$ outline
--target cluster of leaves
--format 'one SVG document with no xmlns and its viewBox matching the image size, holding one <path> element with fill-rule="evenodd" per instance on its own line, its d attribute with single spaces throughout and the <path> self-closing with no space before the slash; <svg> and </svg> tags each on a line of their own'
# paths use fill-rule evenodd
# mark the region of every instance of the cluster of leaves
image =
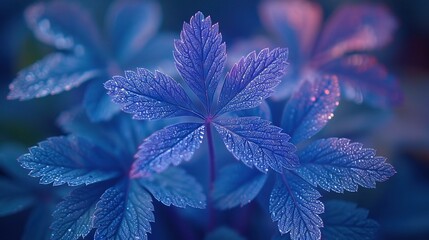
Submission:
<svg viewBox="0 0 429 240">
<path fill-rule="evenodd" d="M 41 142 L 19 158 L 21 166 L 30 170 L 30 176 L 40 178 L 40 184 L 67 185 L 76 187 L 53 211 L 52 239 L 75 239 L 89 235 L 94 228 L 94 239 L 115 239 L 146 238 L 154 218 L 151 196 L 168 206 L 204 208 L 206 199 L 202 188 L 194 178 L 175 166 L 191 159 L 207 134 L 211 180 L 214 181 L 215 163 L 214 128 L 231 154 L 244 164 L 233 164 L 222 169 L 208 192 L 219 210 L 247 204 L 258 196 L 263 187 L 274 181 L 269 199 L 269 211 L 281 234 L 290 233 L 290 239 L 317 239 L 332 236 L 356 239 L 374 235 L 377 224 L 367 218 L 367 212 L 345 202 L 327 203 L 325 208 L 317 187 L 334 192 L 357 191 L 358 186 L 374 189 L 376 182 L 386 180 L 395 173 L 394 168 L 372 150 L 347 139 L 332 138 L 313 140 L 313 136 L 322 129 L 331 118 L 340 98 L 340 87 L 337 77 L 348 79 L 340 74 L 321 77 L 321 70 L 337 58 L 350 58 L 342 55 L 349 51 L 373 48 L 382 45 L 386 40 L 360 44 L 355 41 L 354 32 L 347 33 L 343 44 L 322 38 L 323 48 L 330 51 L 314 54 L 319 72 L 308 82 L 302 82 L 285 107 L 281 127 L 273 126 L 271 122 L 243 111 L 258 107 L 272 94 L 286 72 L 288 52 L 285 48 L 264 49 L 241 58 L 222 79 L 226 58 L 226 48 L 217 24 L 212 24 L 211 19 L 198 12 L 184 25 L 179 39 L 174 42 L 174 55 L 176 67 L 183 81 L 181 85 L 166 73 L 139 68 L 135 71 L 125 71 L 125 76 L 115 76 L 103 84 L 108 94 L 99 86 L 111 75 L 118 74 L 120 67 L 126 66 L 154 31 L 152 22 L 139 17 L 157 13 L 153 4 L 127 1 L 115 4 L 108 15 L 109 31 L 112 38 L 113 54 L 106 54 L 108 47 L 102 44 L 89 15 L 70 3 L 60 2 L 37 4 L 27 11 L 27 20 L 39 39 L 61 50 L 20 72 L 18 77 L 10 86 L 9 98 L 29 99 L 57 93 L 78 85 L 89 79 L 96 79 L 88 87 L 84 106 L 87 116 L 80 110 L 64 113 L 60 119 L 60 125 L 69 136 L 53 137 Z M 147 122 L 134 121 L 124 114 L 115 114 L 117 109 L 109 100 L 108 96 L 125 111 L 138 120 L 174 119 L 181 122 L 153 132 Z M 310 44 L 315 33 L 304 34 L 295 42 Z M 346 72 L 355 74 L 353 79 L 368 75 L 351 71 L 357 66 L 341 66 Z M 317 13 L 312 12 L 309 30 L 316 30 Z M 218 236 L 237 236 L 229 231 L 212 233 Z M 77 19 L 83 27 L 69 22 L 70 18 Z M 297 2 L 288 10 L 297 8 L 305 3 Z M 280 7 L 271 15 L 278 18 Z M 133 26 L 139 26 L 128 31 L 124 26 Z M 68 15 L 59 14 L 69 7 Z M 368 59 L 366 55 L 358 57 Z"/>
</svg>

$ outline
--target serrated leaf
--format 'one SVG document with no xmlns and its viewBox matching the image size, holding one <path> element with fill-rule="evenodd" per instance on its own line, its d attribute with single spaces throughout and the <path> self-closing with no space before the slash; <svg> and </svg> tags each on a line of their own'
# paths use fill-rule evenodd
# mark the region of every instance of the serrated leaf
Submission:
<svg viewBox="0 0 429 240">
<path fill-rule="evenodd" d="M 129 71 L 125 71 L 125 77 L 119 76 L 114 76 L 112 80 L 107 81 L 104 85 L 114 102 L 120 104 L 123 111 L 132 114 L 134 119 L 157 119 L 178 116 L 193 116 L 194 114 L 191 108 L 191 101 L 181 86 L 170 77 L 157 71 L 153 74 L 148 69 L 138 68 L 137 72 Z"/>
<path fill-rule="evenodd" d="M 14 182 L 10 180 L 4 178 L 0 178 L 0 217 L 16 213 L 25 209 L 29 207 L 36 202 L 35 196 L 24 187 L 20 186 Z"/>
<path fill-rule="evenodd" d="M 104 82 L 107 77 L 102 79 L 98 79 L 89 83 L 85 91 L 83 99 L 83 105 L 89 118 L 94 122 L 105 121 L 110 119 L 116 114 L 120 111 L 120 107 L 116 104 L 112 102 L 110 98 L 106 93 L 106 91 L 103 85 Z"/>
<path fill-rule="evenodd" d="M 280 78 L 284 73 L 288 64 L 287 62 L 288 50 L 283 48 L 276 48 L 272 50 L 264 49 L 257 54 L 254 52 L 250 53 L 247 57 L 240 59 L 240 62 L 236 63 L 227 75 L 221 90 L 217 108 L 219 114 L 231 111 L 236 111 L 255 107 L 261 104 L 264 99 L 269 97 L 273 93 L 274 89 L 280 82 Z"/>
<path fill-rule="evenodd" d="M 348 52 L 370 50 L 376 48 L 382 47 L 392 39 L 393 32 L 396 28 L 396 21 L 390 12 L 384 6 L 371 4 L 357 4 L 353 5 L 345 5 L 338 9 L 332 16 L 327 23 L 321 34 L 320 39 L 316 47 L 316 54 L 323 53 L 330 55 L 332 57 L 338 57 Z"/>
<path fill-rule="evenodd" d="M 238 159 L 250 167 L 255 167 L 262 172 L 266 173 L 270 168 L 281 173 L 283 168 L 293 168 L 298 166 L 298 160 L 294 152 L 296 147 L 288 141 L 290 137 L 285 133 L 281 133 L 281 129 L 272 125 L 269 121 L 260 119 L 259 117 L 244 117 L 240 118 L 235 118 L 215 119 L 214 126 L 221 136 L 228 150 Z"/>
<path fill-rule="evenodd" d="M 101 196 L 108 187 L 103 183 L 97 183 L 86 186 L 80 187 L 72 191 L 70 195 L 57 205 L 56 209 L 52 215 L 53 217 L 53 223 L 51 224 L 52 234 L 51 239 L 59 239 L 63 240 L 83 238 L 89 234 L 93 227 L 92 222 L 93 215 L 95 211 L 96 204 L 99 200 Z"/>
<path fill-rule="evenodd" d="M 303 239 L 321 239 L 321 233 L 320 228 L 323 227 L 323 221 L 318 215 L 324 212 L 324 205 L 317 199 L 321 196 L 319 192 L 303 179 L 293 173 L 288 171 L 278 177 L 270 197 L 269 209 L 273 221 L 278 221 L 278 230 L 283 234 L 290 232 L 291 238 L 292 240 Z"/>
<path fill-rule="evenodd" d="M 350 140 L 342 138 L 330 138 L 328 139 L 321 139 L 312 143 L 302 151 L 298 153 L 301 165 L 295 170 L 301 177 L 305 179 L 314 186 L 319 186 L 328 191 L 331 190 L 335 192 L 343 192 L 344 190 L 353 192 L 357 191 L 358 186 L 369 188 L 375 188 L 376 182 L 383 182 L 396 173 L 391 165 L 385 162 L 386 158 L 375 155 L 375 150 L 370 148 L 363 148 L 362 144 L 358 143 L 350 143 Z"/>
<path fill-rule="evenodd" d="M 154 217 L 153 212 L 154 208 L 152 204 L 150 194 L 145 191 L 136 181 L 123 181 L 106 190 L 97 204 L 94 216 L 94 227 L 97 229 L 95 233 L 94 239 L 135 239 L 137 238 L 147 240 L 147 232 L 151 232 L 150 222 L 154 222 Z"/>
<path fill-rule="evenodd" d="M 154 1 L 143 1 L 128 0 L 126 1 L 116 1 L 108 10 L 106 22 L 112 44 L 116 57 L 121 63 L 125 63 L 137 53 L 139 53 L 148 40 L 155 34 L 159 27 L 161 18 L 160 6 Z"/>
<path fill-rule="evenodd" d="M 368 240 L 375 239 L 379 224 L 375 221 L 371 219 L 368 219 L 368 210 L 360 208 L 357 208 L 356 204 L 344 201 L 336 200 L 330 200 L 325 205 L 325 213 L 321 215 L 324 222 L 324 227 L 322 230 L 322 239 L 355 240 Z"/>
<path fill-rule="evenodd" d="M 33 177 L 40 177 L 40 183 L 45 184 L 61 185 L 66 183 L 71 186 L 94 183 L 112 178 L 116 176 L 120 173 L 114 161 L 101 149 L 81 138 L 71 136 L 69 137 L 53 137 L 39 143 L 39 145 L 30 148 L 28 153 L 20 157 L 18 160 L 24 168 L 31 170 L 29 175 Z"/>
<path fill-rule="evenodd" d="M 203 193 L 203 188 L 193 177 L 187 174 L 184 170 L 177 168 L 170 168 L 161 173 L 155 174 L 149 179 L 141 179 L 140 182 L 157 200 L 168 206 L 172 205 L 178 207 L 182 207 L 190 206 L 196 208 L 205 208 L 206 197 Z"/>
<path fill-rule="evenodd" d="M 333 113 L 339 103 L 339 97 L 340 93 L 339 89 L 338 80 L 334 77 L 317 78 L 314 83 L 305 82 L 293 95 L 285 107 L 283 113 L 281 126 L 291 137 L 291 142 L 298 143 L 310 138 L 322 129 L 333 116 Z"/>
<path fill-rule="evenodd" d="M 184 22 L 182 31 L 180 35 L 180 39 L 175 41 L 175 46 L 174 55 L 177 69 L 186 83 L 205 105 L 207 109 L 209 108 L 220 79 L 220 74 L 222 74 L 226 58 L 226 46 L 222 41 L 222 37 L 218 30 L 218 24 L 212 25 L 210 17 L 205 18 L 201 12 L 197 12 L 190 20 L 190 24 Z"/>
<path fill-rule="evenodd" d="M 216 179 L 212 195 L 215 205 L 219 209 L 227 209 L 239 206 L 243 206 L 251 202 L 258 194 L 264 185 L 267 178 L 267 175 L 246 167 L 241 164 L 232 164 L 223 168 Z"/>
<path fill-rule="evenodd" d="M 99 49 L 101 41 L 100 36 L 90 14 L 76 4 L 71 2 L 61 1 L 55 1 L 53 2 L 41 2 L 33 5 L 28 8 L 25 13 L 26 20 L 29 26 L 33 31 L 38 39 L 59 49 L 77 49 L 86 46 L 85 50 L 92 51 Z M 69 20 L 73 18 L 73 22 Z"/>
<path fill-rule="evenodd" d="M 160 172 L 166 169 L 170 164 L 177 165 L 184 161 L 189 161 L 196 149 L 198 149 L 204 136 L 204 125 L 197 123 L 182 123 L 180 124 L 172 125 L 156 132 L 144 140 L 144 142 L 140 145 L 139 150 L 136 155 L 136 160 L 132 166 L 131 175 L 134 177 L 140 177 L 150 175 L 154 172 Z"/>
<path fill-rule="evenodd" d="M 375 57 L 363 54 L 354 54 L 333 60 L 321 66 L 321 70 L 327 73 L 333 73 L 338 76 L 344 90 L 345 97 L 359 103 L 366 102 L 378 107 L 388 107 L 397 105 L 402 102 L 403 98 L 401 89 L 397 80 L 393 75 L 389 74 L 386 68 L 378 62 Z"/>
<path fill-rule="evenodd" d="M 92 61 L 85 56 L 77 56 L 72 54 L 60 53 L 52 53 L 41 60 L 26 68 L 20 71 L 15 79 L 9 86 L 10 91 L 7 97 L 9 99 L 14 99 L 25 100 L 57 94 L 64 91 L 69 90 L 81 84 L 86 81 L 95 77 L 101 73 L 94 68 Z"/>
</svg>

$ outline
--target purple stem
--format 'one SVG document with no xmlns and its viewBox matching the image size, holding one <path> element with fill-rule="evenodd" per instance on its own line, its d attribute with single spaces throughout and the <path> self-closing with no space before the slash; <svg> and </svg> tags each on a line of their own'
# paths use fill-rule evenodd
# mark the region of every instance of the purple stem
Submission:
<svg viewBox="0 0 429 240">
<path fill-rule="evenodd" d="M 211 194 L 213 190 L 215 178 L 215 158 L 214 145 L 211 126 L 210 120 L 205 123 L 205 126 L 207 134 L 209 151 L 209 197 L 208 201 L 209 221 L 208 230 L 210 231 L 214 229 L 215 223 L 216 222 L 215 215 L 215 211 L 213 206 L 213 202 L 211 198 Z"/>
</svg>

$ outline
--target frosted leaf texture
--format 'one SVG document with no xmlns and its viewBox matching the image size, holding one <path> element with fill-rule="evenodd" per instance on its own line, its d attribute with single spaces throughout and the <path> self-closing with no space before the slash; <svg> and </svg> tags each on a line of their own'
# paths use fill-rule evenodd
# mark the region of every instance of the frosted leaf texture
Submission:
<svg viewBox="0 0 429 240">
<path fill-rule="evenodd" d="M 322 231 L 322 239 L 334 239 L 357 240 L 368 240 L 375 239 L 378 230 L 379 224 L 375 221 L 371 219 L 368 219 L 368 210 L 360 208 L 357 208 L 356 204 L 348 202 L 336 200 L 326 202 L 325 207 L 325 212 L 322 216 L 325 225 Z"/>
<path fill-rule="evenodd" d="M 290 137 L 286 133 L 281 133 L 281 129 L 275 126 L 271 125 L 269 121 L 263 120 L 258 117 L 244 117 L 240 118 L 233 118 L 217 119 L 214 125 L 221 136 L 228 150 L 238 159 L 250 167 L 255 167 L 262 172 L 267 173 L 270 167 L 277 172 L 281 172 L 283 168 L 293 168 L 298 166 L 298 160 L 294 154 L 295 146 L 288 141 Z"/>
<path fill-rule="evenodd" d="M 130 71 L 125 71 L 125 77 L 120 76 L 116 76 L 111 80 L 107 81 L 104 85 L 113 101 L 121 105 L 123 111 L 132 114 L 134 119 L 156 119 L 163 118 L 186 115 L 192 115 L 190 108 L 190 100 L 181 86 L 170 77 L 157 71 L 154 74 L 147 70 L 139 67 L 136 72 Z"/>
<path fill-rule="evenodd" d="M 305 82 L 293 95 L 285 107 L 283 113 L 282 121 L 281 125 L 285 132 L 291 136 L 291 142 L 298 143 L 311 137 L 321 130 L 333 116 L 333 113 L 339 103 L 340 92 L 337 77 L 325 77 L 320 79 L 316 79 L 313 83 Z"/>
<path fill-rule="evenodd" d="M 88 184 L 109 179 L 118 175 L 117 171 L 111 168 L 110 156 L 96 146 L 81 138 L 75 137 L 52 137 L 45 141 L 39 143 L 39 146 L 31 147 L 28 154 L 21 156 L 18 160 L 23 168 L 30 169 L 30 176 L 35 177 L 40 177 L 40 183 L 45 184 L 61 185 L 66 183 L 71 186 L 84 184 Z"/>
<path fill-rule="evenodd" d="M 94 239 L 147 239 L 147 233 L 151 231 L 150 223 L 155 221 L 153 213 L 154 208 L 152 204 L 150 195 L 143 189 L 139 186 L 137 182 L 131 181 L 130 182 L 124 181 L 108 189 L 101 197 L 100 201 L 97 203 L 93 223 L 96 230 Z"/>
<path fill-rule="evenodd" d="M 89 234 L 92 228 L 92 217 L 94 213 L 96 204 L 106 188 L 101 183 L 91 184 L 91 185 L 78 188 L 71 192 L 72 193 L 56 206 L 56 209 L 52 215 L 54 220 L 51 226 L 52 231 L 51 239 L 60 239 L 62 240 L 83 238 Z"/>
<path fill-rule="evenodd" d="M 221 113 L 246 109 L 255 107 L 261 104 L 264 99 L 269 97 L 274 92 L 274 88 L 280 83 L 280 78 L 285 72 L 287 65 L 288 50 L 283 48 L 276 48 L 272 50 L 264 49 L 257 54 L 254 52 L 250 53 L 247 57 L 240 59 L 240 61 L 234 65 L 230 72 L 226 76 L 220 95 L 218 104 L 218 108 Z"/>
<path fill-rule="evenodd" d="M 209 108 L 220 79 L 220 74 L 222 74 L 226 59 L 226 47 L 222 40 L 222 36 L 219 32 L 219 27 L 217 23 L 213 25 L 210 17 L 205 18 L 201 12 L 197 12 L 190 20 L 190 24 L 184 22 L 182 31 L 180 35 L 180 39 L 175 41 L 175 46 L 174 55 L 176 62 L 176 67 L 179 72 L 186 83 L 204 104 Z"/>
<path fill-rule="evenodd" d="M 154 172 L 160 172 L 164 170 L 172 164 L 177 165 L 184 161 L 188 161 L 199 147 L 204 137 L 204 125 L 197 123 L 182 123 L 180 124 L 172 125 L 156 132 L 144 140 L 144 142 L 140 145 L 139 150 L 136 155 L 136 160 L 133 165 L 131 173 L 133 177 L 139 177 L 151 175 Z"/>
<path fill-rule="evenodd" d="M 241 164 L 231 164 L 231 165 L 224 167 L 220 172 L 214 184 L 213 197 L 216 207 L 223 210 L 239 206 L 243 206 L 249 203 L 258 195 L 265 183 L 267 178 L 267 175 L 246 167 Z"/>
<path fill-rule="evenodd" d="M 295 170 L 301 177 L 305 179 L 314 186 L 319 186 L 325 190 L 330 190 L 341 193 L 345 190 L 353 192 L 357 191 L 358 186 L 369 188 L 375 188 L 377 182 L 385 181 L 390 177 L 394 175 L 395 171 L 391 165 L 385 162 L 386 158 L 375 155 L 375 150 L 370 148 L 364 148 L 362 144 L 358 143 L 351 143 L 350 140 L 342 138 L 331 138 L 318 140 L 312 143 L 302 151 L 299 154 L 301 165 Z"/>
<path fill-rule="evenodd" d="M 283 234 L 290 232 L 291 239 L 321 239 L 321 232 L 319 228 L 323 226 L 322 220 L 318 215 L 324 212 L 324 206 L 318 199 L 322 195 L 303 179 L 291 172 L 286 172 L 278 177 L 270 197 L 269 210 L 273 221 L 278 221 L 278 229 Z"/>
<path fill-rule="evenodd" d="M 9 86 L 10 91 L 8 95 L 8 99 L 13 99 L 26 100 L 56 94 L 65 90 L 69 90 L 94 77 L 100 74 L 100 72 L 91 68 L 91 62 L 84 56 L 77 56 L 72 54 L 54 53 L 47 56 L 43 59 L 24 69 L 19 72 L 17 77 Z"/>
<path fill-rule="evenodd" d="M 205 208 L 206 197 L 203 193 L 203 189 L 195 179 L 184 171 L 178 168 L 169 168 L 163 172 L 155 175 L 148 179 L 143 179 L 139 181 L 157 200 L 168 206 L 172 205 L 178 207 L 183 207 L 190 206 L 196 208 Z"/>
</svg>

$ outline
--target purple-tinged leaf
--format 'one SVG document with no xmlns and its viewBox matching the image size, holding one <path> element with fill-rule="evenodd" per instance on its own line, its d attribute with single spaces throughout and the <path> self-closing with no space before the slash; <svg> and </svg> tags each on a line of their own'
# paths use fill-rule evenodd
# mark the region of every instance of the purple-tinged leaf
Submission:
<svg viewBox="0 0 429 240">
<path fill-rule="evenodd" d="M 155 34 L 159 27 L 161 18 L 160 5 L 154 1 L 145 1 L 127 0 L 125 1 L 116 1 L 110 8 L 107 15 L 107 26 L 115 53 L 117 59 L 122 63 L 126 62 L 142 49 L 150 38 Z"/>
<path fill-rule="evenodd" d="M 96 205 L 102 195 L 107 188 L 106 183 L 97 183 L 86 186 L 80 187 L 72 191 L 70 195 L 57 205 L 56 209 L 52 215 L 53 217 L 53 222 L 50 228 L 53 230 L 51 239 L 60 239 L 62 240 L 84 238 L 88 235 L 93 227 L 92 224 L 92 220 Z"/>
<path fill-rule="evenodd" d="M 322 10 L 318 4 L 308 1 L 293 0 L 291 1 L 266 1 L 262 3 L 260 10 L 261 19 L 267 29 L 274 33 L 278 37 L 292 50 L 290 54 L 290 59 L 292 59 L 294 64 L 303 62 L 313 49 L 313 45 L 318 33 L 322 19 Z"/>
<path fill-rule="evenodd" d="M 323 227 L 323 221 L 318 215 L 324 212 L 324 205 L 317 199 L 321 196 L 319 192 L 303 179 L 291 172 L 286 172 L 277 178 L 276 182 L 270 197 L 270 207 L 269 205 L 272 221 L 278 221 L 278 230 L 283 234 L 290 232 L 291 238 L 292 240 L 303 239 L 315 239 L 317 240 L 321 238 L 321 233 L 320 228 Z"/>
<path fill-rule="evenodd" d="M 25 209 L 29 207 L 37 201 L 34 197 L 33 193 L 29 192 L 27 188 L 20 186 L 14 182 L 10 180 L 4 178 L 0 178 L 0 217 L 16 213 Z"/>
<path fill-rule="evenodd" d="M 57 94 L 61 92 L 69 90 L 81 84 L 86 81 L 99 75 L 100 71 L 94 68 L 92 61 L 86 57 L 88 56 L 78 56 L 70 54 L 54 53 L 47 56 L 43 59 L 24 69 L 19 72 L 17 77 L 9 86 L 10 91 L 7 98 L 12 99 L 26 100 L 36 98 Z"/>
<path fill-rule="evenodd" d="M 96 229 L 94 239 L 138 239 L 147 240 L 147 232 L 151 232 L 150 222 L 154 222 L 153 207 L 150 195 L 135 181 L 123 181 L 106 190 L 97 204 L 96 207 L 93 224 Z"/>
<path fill-rule="evenodd" d="M 93 51 L 100 48 L 101 42 L 100 36 L 94 23 L 89 13 L 76 4 L 64 1 L 54 1 L 52 2 L 42 2 L 32 5 L 26 10 L 25 15 L 28 24 L 35 34 L 37 38 L 47 44 L 52 45 L 59 49 L 63 49 L 79 51 L 85 50 L 89 51 Z"/>
<path fill-rule="evenodd" d="M 83 105 L 89 118 L 94 122 L 105 121 L 111 119 L 114 115 L 118 113 L 120 109 L 118 105 L 112 102 L 111 98 L 106 94 L 106 90 L 103 86 L 105 79 L 101 81 L 99 80 L 90 82 L 86 89 L 83 101 Z"/>
<path fill-rule="evenodd" d="M 301 165 L 294 171 L 314 186 L 319 186 L 325 190 L 342 193 L 344 190 L 354 192 L 361 186 L 367 188 L 375 188 L 376 182 L 386 181 L 387 179 L 395 174 L 394 168 L 388 163 L 384 157 L 376 156 L 374 149 L 367 148 L 363 148 L 362 144 L 358 143 L 352 143 L 347 139 L 330 138 L 328 139 L 321 139 L 312 143 L 298 154 L 299 156 Z"/>
<path fill-rule="evenodd" d="M 232 164 L 222 168 L 214 184 L 213 197 L 215 204 L 218 209 L 227 209 L 239 206 L 243 206 L 251 202 L 258 194 L 264 185 L 267 178 L 267 175 L 253 169 L 246 167 L 241 164 Z"/>
<path fill-rule="evenodd" d="M 283 113 L 281 126 L 291 137 L 291 142 L 295 143 L 295 144 L 310 138 L 322 129 L 333 116 L 333 113 L 339 103 L 340 92 L 338 82 L 335 76 L 332 77 L 316 78 L 313 83 L 308 82 L 304 82 L 302 86 L 295 92 L 285 107 Z"/>
<path fill-rule="evenodd" d="M 61 185 L 66 183 L 71 186 L 85 184 L 89 184 L 110 179 L 117 176 L 120 172 L 111 156 L 108 155 L 101 149 L 82 138 L 74 137 L 53 137 L 39 143 L 39 145 L 30 148 L 28 153 L 23 155 L 18 160 L 24 168 L 31 170 L 29 175 L 33 177 L 40 177 L 40 184 L 46 184 Z"/>
<path fill-rule="evenodd" d="M 264 173 L 268 172 L 269 167 L 278 172 L 282 172 L 283 168 L 293 168 L 298 166 L 298 159 L 294 152 L 296 147 L 288 141 L 291 138 L 285 133 L 281 133 L 281 129 L 272 125 L 269 121 L 260 119 L 259 117 L 243 117 L 241 118 L 232 118 L 218 119 L 214 122 L 214 126 L 221 136 L 228 150 L 238 159 L 250 167 L 254 166 L 259 170 Z"/>
<path fill-rule="evenodd" d="M 162 173 L 154 174 L 151 178 L 145 179 L 141 179 L 140 182 L 157 200 L 168 206 L 172 205 L 178 207 L 183 207 L 189 206 L 195 208 L 205 208 L 206 202 L 206 198 L 203 192 L 202 186 L 191 176 L 187 174 L 184 170 L 177 168 L 169 168 Z"/>
<path fill-rule="evenodd" d="M 258 106 L 264 99 L 269 97 L 273 93 L 274 89 L 280 82 L 280 77 L 284 74 L 288 64 L 287 62 L 288 50 L 283 48 L 276 48 L 271 51 L 268 49 L 264 49 L 257 54 L 254 52 L 250 53 L 247 57 L 243 58 L 237 63 L 233 67 L 226 77 L 220 95 L 218 103 L 218 114 L 251 108 Z"/>
<path fill-rule="evenodd" d="M 155 75 L 146 69 L 138 68 L 137 72 L 129 71 L 125 71 L 125 77 L 119 76 L 114 76 L 112 80 L 107 81 L 104 85 L 114 102 L 120 104 L 123 111 L 132 114 L 134 119 L 156 119 L 180 116 L 193 116 L 194 114 L 191 108 L 191 101 L 181 86 L 170 77 L 156 70 Z"/>
<path fill-rule="evenodd" d="M 401 89 L 396 78 L 387 72 L 386 68 L 378 62 L 376 58 L 372 56 L 359 54 L 352 55 L 336 59 L 328 63 L 323 65 L 320 69 L 325 72 L 330 74 L 334 74 L 338 76 L 339 80 L 344 88 L 345 97 L 353 100 L 359 103 L 366 102 L 379 107 L 388 107 L 400 104 L 403 98 Z"/>
<path fill-rule="evenodd" d="M 325 205 L 325 213 L 321 215 L 324 222 L 324 227 L 322 230 L 322 239 L 332 239 L 355 240 L 365 240 L 376 239 L 376 235 L 379 227 L 378 223 L 372 219 L 368 219 L 368 210 L 360 208 L 357 208 L 356 204 L 348 202 L 336 200 L 330 200 Z"/>
<path fill-rule="evenodd" d="M 169 126 L 154 133 L 143 141 L 145 142 L 140 145 L 139 150 L 136 155 L 136 160 L 133 165 L 131 172 L 131 176 L 136 177 L 142 177 L 150 175 L 154 172 L 162 172 L 169 166 L 172 164 L 176 166 L 183 161 L 188 161 L 199 147 L 203 139 L 205 126 L 200 123 L 182 123 Z"/>
<path fill-rule="evenodd" d="M 200 11 L 191 18 L 190 23 L 184 23 L 182 31 L 180 35 L 180 39 L 175 41 L 175 46 L 174 55 L 176 62 L 176 67 L 186 83 L 205 105 L 208 111 L 220 79 L 220 74 L 222 74 L 226 59 L 226 47 L 222 40 L 222 36 L 218 30 L 218 24 L 212 25 L 210 17 L 205 18 Z"/>
<path fill-rule="evenodd" d="M 327 54 L 332 58 L 339 57 L 348 52 L 369 50 L 381 47 L 388 43 L 392 38 L 393 32 L 396 28 L 396 21 L 387 8 L 381 5 L 361 4 L 346 5 L 338 9 L 330 19 L 323 30 L 319 41 L 316 48 L 316 54 Z"/>
<path fill-rule="evenodd" d="M 21 239 L 24 240 L 44 240 L 49 239 L 51 235 L 51 230 L 48 228 L 52 220 L 51 214 L 53 209 L 51 205 L 47 204 L 38 204 L 31 212 L 27 220 Z"/>
</svg>

